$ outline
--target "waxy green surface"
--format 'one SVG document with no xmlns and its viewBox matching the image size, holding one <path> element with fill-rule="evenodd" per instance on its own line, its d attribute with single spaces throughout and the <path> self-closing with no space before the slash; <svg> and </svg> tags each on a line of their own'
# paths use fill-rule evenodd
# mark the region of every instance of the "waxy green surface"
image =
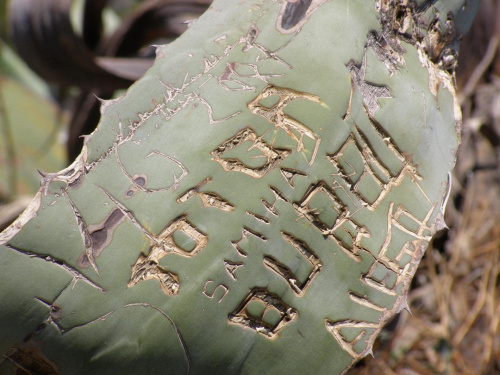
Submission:
<svg viewBox="0 0 500 375">
<path fill-rule="evenodd" d="M 443 227 L 442 211 L 458 144 L 459 119 L 450 78 L 444 72 L 434 94 L 427 65 L 437 70 L 413 45 L 399 41 L 401 61 L 390 68 L 367 42 L 369 33 L 381 34 L 380 18 L 372 1 L 313 1 L 301 24 L 284 31 L 280 24 L 287 5 L 279 2 L 218 0 L 177 42 L 158 48 L 155 65 L 121 99 L 103 103 L 100 128 L 88 138 L 83 154 L 67 171 L 45 177 L 35 214 L 16 235 L 13 229 L 4 233 L 0 250 L 0 351 L 5 355 L 0 370 L 8 374 L 31 358 L 48 373 L 75 374 L 263 374 L 337 374 L 371 351 L 373 339 L 390 317 L 405 307 L 408 286 L 432 233 Z"/>
</svg>

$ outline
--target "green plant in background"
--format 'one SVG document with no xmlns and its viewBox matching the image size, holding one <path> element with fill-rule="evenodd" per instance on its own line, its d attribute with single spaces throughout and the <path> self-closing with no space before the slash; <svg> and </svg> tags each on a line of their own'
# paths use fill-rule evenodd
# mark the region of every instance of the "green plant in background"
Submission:
<svg viewBox="0 0 500 375">
<path fill-rule="evenodd" d="M 59 128 L 56 124 L 61 124 L 66 115 L 62 111 L 58 111 L 56 106 L 48 97 L 48 89 L 45 84 L 26 68 L 25 64 L 19 59 L 7 45 L 0 41 L 0 185 L 0 203 L 15 194 L 26 194 L 36 192 L 39 182 L 39 175 L 36 169 L 63 168 L 65 164 L 64 150 L 62 146 L 57 140 Z"/>
<path fill-rule="evenodd" d="M 0 235 L 0 315 L 0 350 L 3 354 L 2 373 L 15 373 L 19 368 L 29 373 L 60 374 L 173 373 L 178 374 L 341 373 L 372 350 L 373 341 L 384 324 L 406 306 L 406 295 L 413 275 L 433 232 L 444 227 L 443 213 L 460 134 L 460 117 L 451 75 L 459 37 L 468 29 L 478 2 L 305 0 L 283 2 L 218 0 L 183 36 L 168 46 L 158 47 L 155 65 L 119 99 L 102 102 L 100 127 L 85 139 L 83 151 L 71 166 L 59 172 L 44 174 L 40 191 L 23 215 Z"/>
</svg>

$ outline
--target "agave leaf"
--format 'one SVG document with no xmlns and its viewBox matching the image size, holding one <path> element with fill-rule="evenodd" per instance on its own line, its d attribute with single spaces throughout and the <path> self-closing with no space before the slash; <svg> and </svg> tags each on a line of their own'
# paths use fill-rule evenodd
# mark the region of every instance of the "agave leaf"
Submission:
<svg viewBox="0 0 500 375">
<path fill-rule="evenodd" d="M 444 50 L 455 40 L 443 38 L 450 26 L 449 16 L 434 35 L 420 23 L 427 13 L 412 2 L 404 26 L 394 16 L 396 2 L 338 1 L 291 1 L 287 2 L 218 0 L 182 37 L 168 46 L 158 47 L 155 65 L 121 99 L 103 102 L 100 127 L 86 139 L 82 153 L 72 165 L 61 172 L 45 175 L 38 196 L 16 223 L 1 234 L 1 301 L 8 301 L 2 308 L 0 350 L 4 355 L 3 371 L 19 367 L 35 372 L 71 374 L 162 373 L 184 374 L 341 373 L 372 350 L 373 341 L 383 325 L 406 306 L 406 295 L 417 266 L 433 233 L 444 227 L 443 213 L 460 134 L 460 115 L 450 74 L 440 68 L 454 56 Z M 475 7 L 457 2 L 452 12 L 473 12 Z M 431 59 L 424 46 L 439 52 Z"/>
</svg>

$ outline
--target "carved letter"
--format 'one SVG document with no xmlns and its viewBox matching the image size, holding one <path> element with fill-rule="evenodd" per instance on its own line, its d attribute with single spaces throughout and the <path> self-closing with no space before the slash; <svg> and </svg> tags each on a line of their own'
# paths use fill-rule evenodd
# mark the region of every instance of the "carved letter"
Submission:
<svg viewBox="0 0 500 375">
<path fill-rule="evenodd" d="M 238 171 L 249 175 L 255 178 L 260 178 L 279 165 L 291 152 L 291 150 L 274 148 L 265 143 L 251 128 L 245 128 L 234 136 L 221 144 L 211 153 L 216 161 L 222 166 L 225 171 Z M 253 168 L 246 165 L 238 159 L 228 159 L 221 157 L 228 151 L 242 144 L 247 141 L 252 143 L 251 148 L 255 148 L 259 150 L 266 159 L 266 163 L 262 167 Z"/>
<path fill-rule="evenodd" d="M 320 137 L 303 124 L 285 113 L 284 110 L 287 104 L 296 99 L 306 99 L 321 104 L 322 102 L 318 96 L 285 88 L 268 85 L 264 89 L 255 99 L 248 103 L 248 107 L 251 112 L 264 118 L 270 123 L 274 125 L 276 129 L 282 129 L 293 139 L 297 142 L 297 151 L 300 152 L 304 149 L 303 138 L 305 136 L 313 140 L 315 144 L 309 165 L 313 164 L 321 141 Z M 270 96 L 279 96 L 279 101 L 271 107 L 266 107 L 258 102 Z M 294 132 L 299 134 L 298 139 Z"/>
<path fill-rule="evenodd" d="M 307 245 L 302 241 L 296 238 L 292 235 L 282 231 L 282 237 L 306 258 L 313 268 L 304 282 L 299 282 L 297 278 L 286 265 L 279 262 L 272 256 L 264 256 L 264 264 L 269 268 L 284 278 L 297 296 L 302 296 L 309 285 L 316 275 L 320 272 L 322 265 L 321 261 Z"/>
<path fill-rule="evenodd" d="M 267 337 L 273 339 L 277 337 L 279 332 L 286 325 L 298 317 L 298 312 L 294 309 L 286 304 L 276 295 L 267 291 L 267 289 L 255 287 L 250 292 L 230 315 L 228 318 L 230 322 L 246 327 L 250 328 Z M 253 316 L 247 309 L 250 304 L 258 300 L 264 304 L 264 311 L 258 316 Z M 279 317 L 278 322 L 266 322 L 266 312 L 271 309 L 277 310 Z"/>
<path fill-rule="evenodd" d="M 371 352 L 371 345 L 365 347 L 359 354 L 353 347 L 365 337 L 365 342 L 379 329 L 379 325 L 376 323 L 372 323 L 361 321 L 349 320 L 334 321 L 326 320 L 325 324 L 327 329 L 334 337 L 342 348 L 354 358 L 361 358 L 366 354 Z M 340 330 L 343 329 L 346 334 L 349 329 L 354 329 L 354 331 L 358 331 L 361 327 L 362 331 L 352 340 L 347 340 L 345 334 Z"/>
<path fill-rule="evenodd" d="M 219 298 L 218 303 L 220 303 L 224 297 L 225 297 L 229 290 L 229 288 L 223 284 L 219 284 L 214 288 L 212 293 L 207 293 L 207 287 L 209 283 L 213 283 L 213 281 L 211 280 L 207 280 L 202 291 L 203 294 L 209 298 L 212 299 L 217 291 L 217 289 L 222 288 L 223 292 L 222 296 Z"/>
</svg>

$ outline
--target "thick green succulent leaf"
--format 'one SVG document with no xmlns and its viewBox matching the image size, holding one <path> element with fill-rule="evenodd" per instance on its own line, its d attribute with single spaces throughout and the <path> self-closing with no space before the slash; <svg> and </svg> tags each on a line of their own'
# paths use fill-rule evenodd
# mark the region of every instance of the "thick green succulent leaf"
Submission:
<svg viewBox="0 0 500 375">
<path fill-rule="evenodd" d="M 1 299 L 0 350 L 5 355 L 0 370 L 10 374 L 17 367 L 49 374 L 107 374 L 164 373 L 181 374 L 340 373 L 367 354 L 383 324 L 406 306 L 406 295 L 414 272 L 433 233 L 444 226 L 443 211 L 459 140 L 460 116 L 450 75 L 429 58 L 420 41 L 382 24 L 395 2 L 324 0 L 277 2 L 219 0 L 172 45 L 158 47 L 155 65 L 120 99 L 103 102 L 101 126 L 89 137 L 80 157 L 67 169 L 44 177 L 41 190 L 26 212 L 0 236 Z"/>
</svg>

